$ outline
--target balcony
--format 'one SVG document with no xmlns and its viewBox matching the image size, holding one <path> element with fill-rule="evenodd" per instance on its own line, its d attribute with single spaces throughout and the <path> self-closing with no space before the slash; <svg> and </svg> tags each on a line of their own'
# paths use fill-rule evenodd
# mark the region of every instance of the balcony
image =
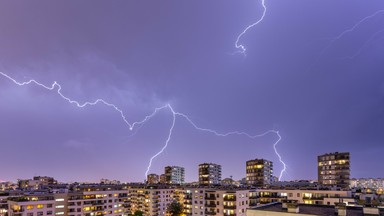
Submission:
<svg viewBox="0 0 384 216">
<path fill-rule="evenodd" d="M 224 199 L 224 201 L 236 201 L 236 197 L 234 196 L 226 196 L 222 199 Z"/>
<path fill-rule="evenodd" d="M 206 202 L 205 207 L 210 207 L 215 208 L 217 205 L 214 203 L 207 203 Z"/>
<path fill-rule="evenodd" d="M 213 195 L 209 196 L 205 196 L 205 200 L 216 200 L 216 197 Z"/>
<path fill-rule="evenodd" d="M 236 205 L 224 205 L 224 209 L 236 209 Z"/>
<path fill-rule="evenodd" d="M 323 197 L 303 197 L 303 200 L 322 200 L 325 198 Z"/>
<path fill-rule="evenodd" d="M 216 215 L 216 212 L 214 211 L 205 211 L 205 215 Z"/>
</svg>

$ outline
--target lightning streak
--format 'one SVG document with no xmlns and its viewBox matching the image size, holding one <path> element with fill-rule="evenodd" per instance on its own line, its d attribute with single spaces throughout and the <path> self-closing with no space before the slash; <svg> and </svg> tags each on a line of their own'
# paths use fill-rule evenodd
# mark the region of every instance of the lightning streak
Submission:
<svg viewBox="0 0 384 216">
<path fill-rule="evenodd" d="M 344 59 L 353 59 L 359 55 L 364 49 L 365 48 L 372 42 L 374 42 L 375 39 L 377 35 L 378 35 L 383 32 L 384 32 L 384 29 L 381 29 L 381 30 L 372 35 L 366 42 L 365 40 L 365 42 L 356 53 L 350 56 L 345 57 Z M 379 40 L 383 39 L 381 38 L 379 39 L 377 40 Z"/>
<path fill-rule="evenodd" d="M 265 132 L 261 134 L 254 135 L 250 135 L 249 133 L 239 131 L 235 131 L 224 133 L 220 133 L 214 130 L 210 129 L 202 128 L 198 126 L 186 115 L 185 114 L 176 112 L 174 114 L 182 117 L 186 119 L 195 129 L 213 134 L 220 137 L 226 137 L 232 135 L 236 135 L 245 136 L 251 139 L 253 139 L 264 136 L 268 134 L 273 133 L 277 135 L 278 137 L 277 141 L 273 145 L 275 153 L 278 157 L 280 162 L 283 166 L 283 168 L 280 173 L 279 177 L 279 181 L 281 179 L 283 174 L 286 170 L 286 165 L 281 156 L 278 152 L 276 147 L 277 145 L 280 141 L 282 139 L 279 133 L 279 131 L 274 130 L 270 130 Z"/>
<path fill-rule="evenodd" d="M 70 103 L 75 105 L 80 108 L 83 108 L 87 106 L 93 106 L 98 104 L 101 103 L 109 107 L 111 107 L 118 112 L 121 116 L 124 122 L 128 125 L 130 130 L 134 129 L 135 125 L 143 124 L 154 116 L 155 116 L 158 111 L 167 107 L 167 105 L 155 109 L 150 115 L 146 116 L 145 117 L 142 121 L 135 122 L 131 124 L 128 121 L 122 110 L 115 105 L 108 102 L 102 99 L 96 99 L 95 101 L 91 102 L 85 102 L 81 104 L 80 102 L 71 99 L 63 95 L 61 91 L 62 88 L 60 84 L 58 84 L 55 80 L 53 83 L 50 87 L 40 83 L 33 79 L 30 80 L 25 82 L 19 82 L 14 79 L 6 74 L 2 72 L 0 72 L 1 75 L 7 78 L 13 82 L 14 83 L 20 86 L 28 85 L 32 83 L 33 83 L 50 91 L 55 90 L 56 85 L 57 87 L 57 93 L 65 100 Z"/>
<path fill-rule="evenodd" d="M 357 28 L 363 23 L 370 19 L 371 19 L 376 16 L 382 13 L 384 13 L 384 10 L 379 10 L 374 13 L 368 16 L 367 16 L 360 20 L 354 25 L 351 28 L 347 29 L 339 34 L 338 36 L 333 38 L 329 43 L 320 53 L 317 59 L 316 58 L 316 63 L 319 59 L 320 61 L 321 56 L 324 55 L 325 51 L 326 53 L 334 43 L 339 40 L 347 34 L 352 32 Z"/>
<path fill-rule="evenodd" d="M 87 102 L 81 103 L 66 96 L 61 92 L 62 87 L 55 80 L 51 86 L 47 86 L 38 82 L 34 79 L 24 82 L 19 82 L 14 79 L 6 74 L 0 71 L 0 74 L 10 80 L 18 86 L 22 86 L 32 84 L 32 83 L 45 89 L 50 91 L 54 91 L 56 89 L 57 94 L 69 103 L 74 104 L 79 108 L 83 108 L 87 106 L 92 106 L 96 105 L 100 103 L 112 108 L 119 113 L 124 122 L 128 125 L 129 129 L 132 130 L 137 126 L 141 126 L 151 119 L 153 117 L 160 111 L 164 109 L 168 109 L 172 114 L 172 123 L 166 140 L 164 145 L 161 150 L 151 157 L 145 173 L 146 177 L 152 165 L 153 160 L 157 157 L 164 152 L 168 145 L 171 140 L 172 135 L 175 125 L 177 117 L 183 118 L 189 123 L 197 130 L 214 134 L 215 136 L 224 137 L 234 135 L 245 136 L 251 139 L 253 139 L 264 136 L 268 134 L 273 133 L 277 135 L 278 137 L 273 146 L 276 155 L 278 156 L 279 160 L 283 166 L 283 168 L 280 173 L 279 179 L 281 179 L 283 174 L 286 170 L 286 165 L 281 156 L 278 152 L 276 146 L 281 141 L 281 137 L 278 131 L 272 130 L 267 131 L 261 134 L 256 135 L 252 135 L 245 132 L 238 131 L 234 131 L 225 133 L 220 133 L 214 130 L 200 127 L 193 122 L 188 116 L 180 112 L 176 112 L 170 104 L 165 105 L 154 109 L 152 113 L 146 116 L 145 116 L 143 120 L 130 123 L 127 119 L 122 110 L 115 105 L 106 101 L 102 99 L 97 99 L 92 102 Z"/>
<path fill-rule="evenodd" d="M 240 53 L 246 56 L 246 49 L 245 45 L 244 45 L 239 42 L 242 37 L 246 34 L 248 30 L 257 25 L 261 22 L 262 22 L 266 14 L 267 8 L 265 4 L 265 0 L 261 0 L 261 3 L 263 8 L 263 12 L 261 18 L 254 23 L 246 27 L 238 36 L 235 43 L 235 48 L 239 50 L 234 53 Z"/>
</svg>

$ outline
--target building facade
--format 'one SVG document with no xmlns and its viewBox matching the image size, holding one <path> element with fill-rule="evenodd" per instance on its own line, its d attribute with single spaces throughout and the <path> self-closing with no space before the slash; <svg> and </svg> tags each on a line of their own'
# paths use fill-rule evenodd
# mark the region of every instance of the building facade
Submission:
<svg viewBox="0 0 384 216">
<path fill-rule="evenodd" d="M 334 186 L 339 187 L 345 189 L 349 188 L 350 184 L 350 156 L 349 152 L 344 152 L 342 153 L 336 152 L 334 153 L 330 153 L 318 156 L 318 180 L 319 184 L 326 186 Z"/>
<path fill-rule="evenodd" d="M 132 187 L 128 189 L 129 197 L 129 206 L 131 215 L 138 211 L 142 212 L 144 216 L 162 216 L 166 215 L 167 206 L 175 200 L 175 188 L 157 187 Z"/>
<path fill-rule="evenodd" d="M 252 186 L 263 187 L 267 186 L 271 184 L 273 180 L 273 164 L 271 161 L 263 159 L 253 159 L 255 160 L 250 160 L 246 162 L 246 184 Z"/>
<path fill-rule="evenodd" d="M 221 182 L 221 165 L 216 164 L 212 163 L 202 163 L 204 164 L 199 164 L 199 184 L 202 185 L 219 185 Z"/>
<path fill-rule="evenodd" d="M 165 168 L 165 179 L 167 184 L 184 184 L 185 178 L 185 171 L 184 167 L 174 166 L 168 166 L 166 167 Z"/>
<path fill-rule="evenodd" d="M 160 180 L 160 179 L 159 175 L 152 173 L 153 174 L 148 174 L 147 177 L 147 184 L 158 184 Z"/>
<path fill-rule="evenodd" d="M 256 191 L 247 189 L 215 188 L 190 188 L 185 190 L 184 205 L 184 214 L 191 216 L 203 215 L 228 216 L 246 216 L 246 209 L 252 206 L 256 206 Z"/>
</svg>

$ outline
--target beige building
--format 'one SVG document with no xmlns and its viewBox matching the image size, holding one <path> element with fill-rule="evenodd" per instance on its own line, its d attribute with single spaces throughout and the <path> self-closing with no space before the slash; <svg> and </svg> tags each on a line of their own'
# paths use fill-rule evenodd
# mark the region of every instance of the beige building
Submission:
<svg viewBox="0 0 384 216">
<path fill-rule="evenodd" d="M 118 216 L 128 215 L 129 211 L 128 205 L 128 191 L 120 190 L 116 190 L 107 186 L 103 187 L 96 186 L 80 187 L 77 191 L 69 193 L 56 193 L 41 195 L 15 196 L 8 199 L 8 216 L 37 216 L 54 215 L 77 216 L 107 215 Z"/>
<path fill-rule="evenodd" d="M 158 187 L 154 187 L 150 186 L 148 187 L 132 187 L 128 189 L 129 199 L 130 212 L 133 214 L 135 211 L 139 211 L 143 212 L 145 216 L 162 216 L 166 214 L 167 206 L 175 200 L 175 195 L 176 189 L 172 188 Z M 180 202 L 183 203 L 182 199 Z"/>
<path fill-rule="evenodd" d="M 300 204 L 306 204 L 329 205 L 335 205 L 335 203 L 354 203 L 355 201 L 353 197 L 351 191 L 324 190 L 299 190 L 271 189 L 260 189 L 256 192 L 258 197 L 257 202 L 261 204 L 265 204 L 273 202 L 282 202 L 286 200 L 290 201 L 294 201 Z"/>
<path fill-rule="evenodd" d="M 55 215 L 65 215 L 64 207 L 61 209 L 56 209 L 55 202 L 55 197 L 52 195 L 44 195 L 40 196 L 36 195 L 30 195 L 32 196 L 27 196 L 13 197 L 9 198 L 8 203 L 8 216 L 32 216 Z"/>
<path fill-rule="evenodd" d="M 60 205 L 61 207 L 67 205 L 67 216 L 77 216 L 104 215 L 108 215 L 115 216 L 128 215 L 130 209 L 127 207 L 128 201 L 128 192 L 121 190 L 110 190 L 102 191 L 104 190 L 96 191 L 85 191 L 76 193 L 72 193 L 68 194 L 66 198 L 56 199 L 56 209 Z"/>
<path fill-rule="evenodd" d="M 256 190 L 241 189 L 209 188 L 191 188 L 185 190 L 187 195 L 184 202 L 186 207 L 185 213 L 192 216 L 196 215 L 213 215 L 220 216 L 224 215 L 233 216 L 245 216 L 246 209 L 250 207 L 256 205 Z"/>
<path fill-rule="evenodd" d="M 259 206 L 251 209 L 247 209 L 247 216 L 296 216 L 300 215 L 307 216 L 315 216 L 313 215 L 322 216 L 329 216 L 334 215 L 343 216 L 378 215 L 383 215 L 384 209 L 375 207 L 349 206 L 342 203 L 335 205 L 337 206 L 319 205 L 309 205 L 303 204 L 284 202 L 282 203 L 272 203 L 264 205 Z"/>
</svg>

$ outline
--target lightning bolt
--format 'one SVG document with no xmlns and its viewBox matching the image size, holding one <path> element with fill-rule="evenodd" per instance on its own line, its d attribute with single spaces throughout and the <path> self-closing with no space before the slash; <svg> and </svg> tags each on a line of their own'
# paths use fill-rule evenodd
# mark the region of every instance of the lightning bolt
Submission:
<svg viewBox="0 0 384 216">
<path fill-rule="evenodd" d="M 326 53 L 335 42 L 339 40 L 347 34 L 352 32 L 360 26 L 360 25 L 368 20 L 373 18 L 378 15 L 382 13 L 384 13 L 384 10 L 378 10 L 372 14 L 363 18 L 356 23 L 351 28 L 347 29 L 339 34 L 339 35 L 333 38 L 329 43 L 320 53 L 315 62 L 319 61 L 322 56 Z"/>
<path fill-rule="evenodd" d="M 261 22 L 262 22 L 266 14 L 267 10 L 267 8 L 265 4 L 265 0 L 261 0 L 261 3 L 263 8 L 263 12 L 261 18 L 254 23 L 248 26 L 240 33 L 236 39 L 235 44 L 235 48 L 239 50 L 234 53 L 239 53 L 244 55 L 245 57 L 246 55 L 246 49 L 245 45 L 244 45 L 240 43 L 240 39 L 246 34 L 248 30 L 257 25 Z"/>
<path fill-rule="evenodd" d="M 23 82 L 19 82 L 14 79 L 8 75 L 0 71 L 0 75 L 1 75 L 12 81 L 15 85 L 22 86 L 32 84 L 32 83 L 43 88 L 47 90 L 52 91 L 56 90 L 57 94 L 65 100 L 71 104 L 75 104 L 78 108 L 83 108 L 87 106 L 92 106 L 96 105 L 100 103 L 112 108 L 119 113 L 121 117 L 131 131 L 137 126 L 145 124 L 148 121 L 153 117 L 160 111 L 164 109 L 168 109 L 172 114 L 172 123 L 166 140 L 164 145 L 161 150 L 151 157 L 146 171 L 144 176 L 146 177 L 152 165 L 154 159 L 163 153 L 166 148 L 171 140 L 177 117 L 183 118 L 197 130 L 214 134 L 216 136 L 221 137 L 225 137 L 235 135 L 245 136 L 251 139 L 253 139 L 264 136 L 271 133 L 277 134 L 278 138 L 273 145 L 275 153 L 278 157 L 280 162 L 283 166 L 283 168 L 280 173 L 279 180 L 281 179 L 283 175 L 286 170 L 286 165 L 281 156 L 278 152 L 276 145 L 280 142 L 282 138 L 279 133 L 279 131 L 271 130 L 265 132 L 261 134 L 255 135 L 251 135 L 245 132 L 238 131 L 234 131 L 225 133 L 220 133 L 214 130 L 200 127 L 196 124 L 186 115 L 180 112 L 176 112 L 170 104 L 165 105 L 154 109 L 152 113 L 144 117 L 143 120 L 130 123 L 127 119 L 122 110 L 115 105 L 106 101 L 102 99 L 97 99 L 92 102 L 87 102 L 81 103 L 66 96 L 61 92 L 62 87 L 55 80 L 51 86 L 44 85 L 33 79 Z"/>
<path fill-rule="evenodd" d="M 384 32 L 384 29 L 381 29 L 381 30 L 372 35 L 366 42 L 365 40 L 365 42 L 356 53 L 350 56 L 345 57 L 344 59 L 349 59 L 351 60 L 358 56 L 364 49 L 365 48 L 372 42 L 374 42 L 375 39 L 377 35 L 378 35 L 383 32 Z M 380 40 L 384 38 L 379 38 L 376 42 L 379 40 Z"/>
</svg>

